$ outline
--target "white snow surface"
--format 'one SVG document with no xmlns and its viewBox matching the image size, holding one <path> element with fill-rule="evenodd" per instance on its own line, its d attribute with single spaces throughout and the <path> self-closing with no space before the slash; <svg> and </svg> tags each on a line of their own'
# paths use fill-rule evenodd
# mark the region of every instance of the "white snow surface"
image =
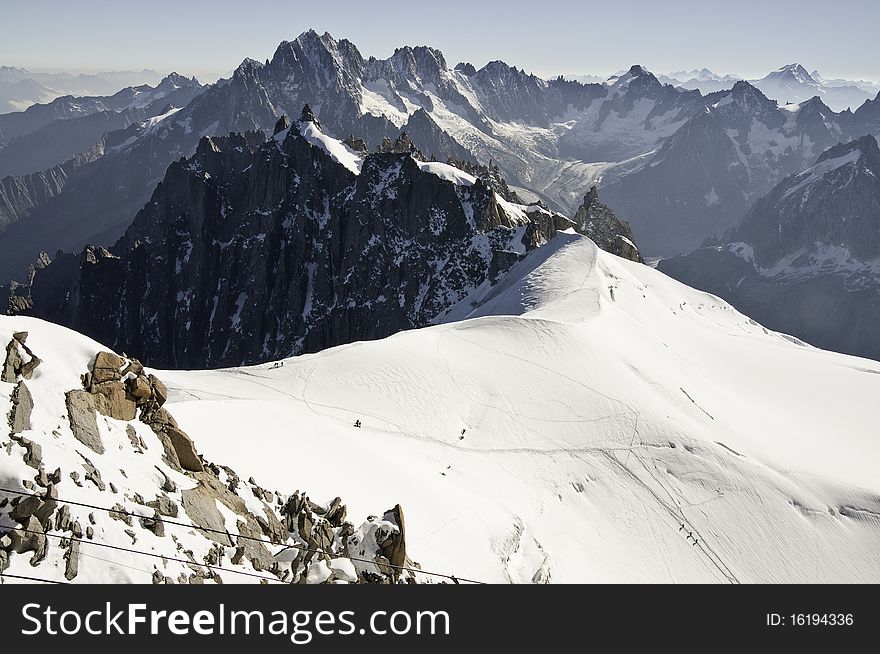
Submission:
<svg viewBox="0 0 880 654">
<path fill-rule="evenodd" d="M 297 124 L 302 135 L 308 142 L 321 148 L 335 161 L 345 167 L 354 174 L 359 175 L 363 162 L 363 157 L 338 140 L 324 134 L 322 130 L 310 121 L 301 121 Z M 285 130 L 276 135 L 276 139 L 282 141 L 289 131 Z"/>
<path fill-rule="evenodd" d="M 691 289 L 652 269 L 600 251 L 590 240 L 573 233 L 562 233 L 517 264 L 495 287 L 481 287 L 430 327 L 285 360 L 282 368 L 272 364 L 216 371 L 155 371 L 171 389 L 168 407 L 207 459 L 232 464 L 243 480 L 252 474 L 268 487 L 307 488 L 316 502 L 342 495 L 352 516 L 401 503 L 405 511 L 408 555 L 426 569 L 489 582 L 880 582 L 880 440 L 877 436 L 875 399 L 880 395 L 880 364 L 811 347 L 760 326 L 714 296 Z M 0 337 L 5 343 L 13 330 L 30 330 L 29 344 L 47 363 L 31 388 L 39 404 L 42 384 L 76 388 L 83 363 L 100 346 L 73 332 L 32 319 L 0 317 Z M 155 475 L 148 461 L 128 476 Z M 7 384 L 0 403 L 8 403 Z"/>
<path fill-rule="evenodd" d="M 494 289 L 480 289 L 446 317 L 459 320 L 373 342 L 358 343 L 288 360 L 277 370 L 268 365 L 220 371 L 160 373 L 172 388 L 170 408 L 210 458 L 238 461 L 239 475 L 257 474 L 274 484 L 294 484 L 346 497 L 355 514 L 400 501 L 406 510 L 408 551 L 423 567 L 492 582 L 621 582 L 859 582 L 880 580 L 880 480 L 876 472 L 880 456 L 873 401 L 880 390 L 880 364 L 813 348 L 759 326 L 716 297 L 685 287 L 651 268 L 613 257 L 578 235 L 562 234 L 521 262 Z M 294 452 L 332 452 L 336 474 L 330 475 L 317 457 L 304 466 L 289 465 Z"/>
<path fill-rule="evenodd" d="M 423 162 L 417 160 L 417 164 L 422 171 L 428 172 L 454 184 L 458 186 L 470 186 L 474 185 L 476 181 L 475 177 L 453 166 L 439 162 Z"/>
</svg>

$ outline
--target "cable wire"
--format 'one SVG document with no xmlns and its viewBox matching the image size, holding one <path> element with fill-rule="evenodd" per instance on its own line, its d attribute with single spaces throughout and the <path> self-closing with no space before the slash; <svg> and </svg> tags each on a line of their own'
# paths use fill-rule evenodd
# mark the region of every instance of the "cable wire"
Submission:
<svg viewBox="0 0 880 654">
<path fill-rule="evenodd" d="M 272 581 L 282 583 L 289 583 L 275 577 L 269 577 L 248 572 L 205 563 L 200 563 L 185 559 L 154 553 L 124 547 L 96 541 L 85 540 L 71 536 L 62 534 L 55 534 L 29 529 L 22 527 L 15 527 L 10 531 L 18 531 L 26 533 L 36 534 L 61 540 L 68 540 L 124 552 L 166 560 L 178 562 L 187 565 L 194 565 L 248 576 L 268 581 Z"/>
<path fill-rule="evenodd" d="M 20 575 L 3 572 L 0 572 L 0 577 L 7 577 L 21 580 L 25 580 L 43 583 L 52 584 L 67 585 L 68 582 L 32 577 L 24 575 Z"/>
<path fill-rule="evenodd" d="M 255 537 L 242 534 L 233 534 L 227 531 L 174 520 L 163 516 L 142 515 L 119 509 L 115 509 L 59 498 L 52 498 L 57 502 L 140 519 L 157 520 L 167 524 L 238 538 L 275 546 L 283 545 L 263 538 Z M 396 565 L 389 563 L 381 564 L 394 569 L 449 579 L 457 584 L 463 582 L 485 586 L 485 582 L 470 579 L 449 574 L 433 572 L 405 566 Z M 343 555 L 316 549 L 312 549 L 298 545 L 286 545 L 284 549 L 296 549 L 302 552 L 326 555 L 334 559 L 347 559 L 352 561 L 378 565 L 375 561 L 367 559 Z M 32 496 L 42 499 L 47 499 L 45 495 L 0 487 L 0 492 L 6 492 L 24 496 Z M 94 544 L 94 541 L 80 541 Z"/>
</svg>

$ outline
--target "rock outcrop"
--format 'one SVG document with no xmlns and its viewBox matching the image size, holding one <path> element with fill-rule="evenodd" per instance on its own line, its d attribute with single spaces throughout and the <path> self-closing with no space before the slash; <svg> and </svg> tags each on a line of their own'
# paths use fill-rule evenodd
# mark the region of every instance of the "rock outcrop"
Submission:
<svg viewBox="0 0 880 654">
<path fill-rule="evenodd" d="M 578 232 L 589 237 L 602 249 L 618 256 L 637 262 L 644 263 L 635 242 L 635 238 L 629 223 L 618 218 L 610 208 L 599 200 L 596 186 L 592 186 L 575 215 L 573 219 Z"/>
<path fill-rule="evenodd" d="M 146 573 L 154 583 L 219 583 L 239 580 L 243 574 L 285 583 L 396 583 L 416 581 L 418 566 L 407 555 L 402 509 L 397 506 L 380 520 L 372 516 L 359 527 L 347 520 L 347 509 L 339 496 L 326 504 L 317 504 L 299 490 L 287 495 L 261 487 L 252 477 L 245 483 L 232 468 L 207 461 L 165 407 L 169 391 L 162 381 L 145 371 L 139 361 L 104 350 L 93 357 L 82 375 L 82 389 L 70 389 L 61 399 L 47 395 L 53 384 L 34 379 L 42 401 L 35 405 L 15 359 L 12 367 L 19 370 L 13 382 L 0 382 L 2 389 L 11 389 L 13 411 L 11 441 L 0 452 L 0 473 L 8 490 L 0 491 L 0 570 L 24 575 L 31 566 L 46 566 L 40 573 L 69 581 L 117 580 L 120 575 Z M 131 545 L 134 566 L 115 567 L 115 562 L 91 555 L 91 550 L 120 539 Z M 51 472 L 46 469 L 41 444 L 48 444 L 55 458 L 60 447 L 77 454 Z M 39 425 L 60 425 L 45 433 L 28 422 L 31 413 L 39 416 Z M 66 408 L 68 426 L 61 426 L 65 416 L 51 416 L 52 407 Z M 28 335 L 17 332 L 12 340 L 22 348 Z M 23 464 L 32 468 L 33 478 L 20 477 Z M 138 558 L 138 552 L 160 553 L 163 558 Z M 144 498 L 145 482 L 154 486 Z M 116 570 L 106 577 L 103 568 Z"/>
<path fill-rule="evenodd" d="M 501 184 L 495 167 L 471 184 L 447 164 L 424 163 L 416 145 L 404 135 L 361 160 L 359 175 L 301 132 L 317 129 L 318 122 L 307 107 L 304 118 L 267 140 L 257 133 L 235 134 L 219 139 L 202 139 L 195 156 L 172 164 L 148 205 L 139 214 L 125 236 L 109 250 L 90 246 L 80 255 L 58 255 L 51 264 L 35 271 L 27 295 L 28 313 L 64 324 L 161 367 L 212 367 L 272 360 L 359 340 L 382 338 L 403 329 L 422 326 L 488 279 L 493 280 L 523 254 L 552 237 L 560 217 L 539 207 L 512 208 L 493 190 Z M 111 416 L 130 412 L 133 404 L 111 385 L 95 398 Z"/>
</svg>

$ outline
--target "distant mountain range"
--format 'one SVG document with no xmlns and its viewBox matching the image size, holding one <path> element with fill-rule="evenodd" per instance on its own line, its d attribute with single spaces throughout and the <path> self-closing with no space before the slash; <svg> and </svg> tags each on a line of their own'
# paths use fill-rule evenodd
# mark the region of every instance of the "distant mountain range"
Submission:
<svg viewBox="0 0 880 654">
<path fill-rule="evenodd" d="M 82 96 L 102 96 L 111 95 L 128 86 L 157 85 L 165 75 L 150 69 L 139 71 L 115 71 L 87 74 L 31 72 L 25 69 L 5 66 L 0 66 L 0 114 L 21 111 L 34 104 L 49 102 L 54 99 L 65 95 Z"/>
<path fill-rule="evenodd" d="M 542 201 L 551 209 L 573 217 L 590 187 L 596 184 L 609 207 L 628 219 L 643 255 L 665 256 L 686 252 L 738 225 L 750 205 L 788 175 L 806 168 L 829 146 L 880 131 L 880 99 L 867 100 L 854 112 L 835 112 L 820 99 L 782 107 L 745 80 L 708 95 L 667 84 L 639 65 L 599 84 L 560 79 L 545 80 L 496 60 L 479 69 L 465 62 L 450 68 L 440 51 L 425 47 L 401 47 L 388 59 L 363 58 L 353 43 L 310 31 L 280 45 L 269 61 L 244 60 L 231 77 L 203 89 L 184 108 L 101 135 L 96 145 L 48 168 L 48 155 L 37 169 L 2 180 L 0 195 L 0 229 L 6 226 L 0 249 L 0 278 L 22 277 L 40 251 L 79 250 L 86 242 L 113 243 L 124 231 L 173 160 L 193 154 L 201 137 L 256 130 L 269 134 L 280 114 L 297 115 L 304 104 L 311 104 L 328 135 L 341 140 L 351 136 L 362 138 L 370 150 L 404 131 L 427 156 L 492 163 L 525 202 Z"/>
<path fill-rule="evenodd" d="M 835 111 L 855 110 L 867 100 L 874 99 L 880 92 L 880 82 L 861 80 L 826 79 L 817 70 L 810 73 L 800 64 L 793 63 L 771 72 L 762 78 L 747 80 L 769 98 L 775 100 L 781 105 L 801 103 L 818 96 L 828 106 Z M 699 70 L 673 72 L 666 75 L 658 75 L 658 79 L 664 83 L 691 90 L 695 89 L 707 94 L 732 88 L 735 83 L 746 78 L 735 75 L 718 75 L 707 68 Z"/>
<path fill-rule="evenodd" d="M 26 174 L 47 169 L 93 147 L 103 134 L 123 129 L 136 122 L 143 121 L 167 112 L 170 108 L 181 108 L 190 102 L 203 88 L 199 81 L 171 73 L 154 86 L 145 85 L 124 88 L 111 96 L 85 97 L 63 96 L 44 104 L 33 105 L 23 112 L 0 115 L 0 178 Z"/>
<path fill-rule="evenodd" d="M 724 243 L 703 248 L 689 254 L 661 261 L 659 269 L 690 285 L 718 295 L 768 327 L 789 333 L 820 347 L 880 360 L 880 242 L 880 149 L 874 136 L 868 136 L 829 148 L 807 169 L 785 178 L 763 198 L 759 199 Z"/>
</svg>

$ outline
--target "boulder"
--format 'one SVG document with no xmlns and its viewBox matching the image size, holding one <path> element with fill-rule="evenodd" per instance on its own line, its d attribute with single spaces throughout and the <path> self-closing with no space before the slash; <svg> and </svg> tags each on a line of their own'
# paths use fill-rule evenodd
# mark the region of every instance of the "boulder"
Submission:
<svg viewBox="0 0 880 654">
<path fill-rule="evenodd" d="M 167 400 L 168 396 L 168 390 L 164 383 L 153 375 L 149 375 L 148 378 L 152 388 L 152 394 L 154 399 L 159 407 L 163 406 Z"/>
<path fill-rule="evenodd" d="M 123 376 L 130 374 L 133 374 L 137 376 L 142 376 L 144 372 L 144 368 L 142 364 L 136 359 L 131 359 L 122 371 Z"/>
<path fill-rule="evenodd" d="M 20 500 L 10 513 L 10 517 L 24 526 L 30 517 L 36 513 L 44 503 L 39 497 L 32 495 L 27 496 L 22 496 Z"/>
<path fill-rule="evenodd" d="M 96 385 L 92 384 L 95 409 L 103 415 L 120 421 L 130 421 L 135 419 L 137 410 L 136 403 L 127 394 L 124 386 L 118 382 L 107 382 Z"/>
<path fill-rule="evenodd" d="M 217 501 L 225 497 L 228 491 L 206 475 L 200 475 L 201 482 L 195 488 L 183 490 L 181 494 L 182 506 L 186 515 L 193 524 L 209 529 L 201 532 L 205 537 L 215 541 L 226 547 L 234 545 L 226 532 L 226 521 L 217 507 Z"/>
<path fill-rule="evenodd" d="M 155 509 L 158 515 L 173 518 L 177 518 L 178 514 L 178 505 L 172 500 L 165 495 L 158 495 L 155 500 L 146 503 L 146 506 Z"/>
<path fill-rule="evenodd" d="M 112 381 L 119 381 L 122 375 L 121 371 L 125 365 L 125 361 L 122 357 L 110 352 L 101 352 L 96 355 L 94 363 L 91 370 L 92 376 L 92 384 L 99 384 Z"/>
<path fill-rule="evenodd" d="M 168 427 L 177 427 L 178 425 L 176 421 L 170 413 L 165 408 L 158 408 L 147 413 L 142 413 L 141 419 L 152 428 L 154 432 L 162 432 Z"/>
<path fill-rule="evenodd" d="M 37 470 L 39 470 L 42 463 L 42 450 L 39 444 L 25 438 L 21 438 L 18 443 L 26 449 L 24 460 L 25 464 Z"/>
<path fill-rule="evenodd" d="M 204 466 L 195 449 L 193 441 L 179 428 L 169 427 L 165 432 L 177 456 L 180 466 L 184 470 L 194 472 L 204 472 Z"/>
<path fill-rule="evenodd" d="M 405 525 L 402 507 L 398 504 L 392 509 L 386 512 L 383 519 L 398 526 L 398 532 L 392 534 L 388 541 L 381 545 L 382 553 L 388 560 L 391 565 L 398 568 L 406 565 L 407 556 L 405 538 Z"/>
<path fill-rule="evenodd" d="M 36 565 L 45 558 L 47 549 L 47 539 L 39 522 L 34 516 L 30 516 L 24 524 L 22 529 L 13 529 L 9 534 L 11 541 L 11 550 L 16 553 L 23 554 L 30 551 L 34 552 L 34 555 L 30 561 L 31 565 Z"/>
<path fill-rule="evenodd" d="M 126 387 L 129 394 L 136 399 L 134 400 L 139 404 L 148 399 L 152 396 L 152 389 L 149 380 L 143 376 L 139 375 L 129 379 L 126 383 Z"/>
<path fill-rule="evenodd" d="M 26 362 L 22 363 L 20 371 L 21 376 L 25 379 L 32 379 L 33 371 L 43 362 L 40 358 L 36 356 L 31 354 L 30 360 Z"/>
<path fill-rule="evenodd" d="M 23 380 L 17 384 L 11 396 L 12 406 L 9 415 L 9 422 L 11 429 L 11 435 L 15 435 L 31 429 L 30 419 L 34 405 L 32 396 L 24 382 Z"/>
<path fill-rule="evenodd" d="M 0 381 L 10 383 L 16 383 L 18 372 L 21 368 L 23 361 L 19 347 L 19 342 L 13 339 L 8 344 L 6 348 L 6 356 L 0 372 Z"/>
<path fill-rule="evenodd" d="M 65 572 L 65 578 L 69 581 L 74 579 L 78 575 L 79 552 L 80 541 L 72 539 L 68 548 L 64 555 L 66 561 Z"/>
<path fill-rule="evenodd" d="M 85 391 L 76 390 L 66 393 L 66 402 L 70 426 L 74 436 L 82 443 L 98 454 L 104 454 L 104 448 L 97 425 L 96 414 L 95 396 Z"/>
</svg>

